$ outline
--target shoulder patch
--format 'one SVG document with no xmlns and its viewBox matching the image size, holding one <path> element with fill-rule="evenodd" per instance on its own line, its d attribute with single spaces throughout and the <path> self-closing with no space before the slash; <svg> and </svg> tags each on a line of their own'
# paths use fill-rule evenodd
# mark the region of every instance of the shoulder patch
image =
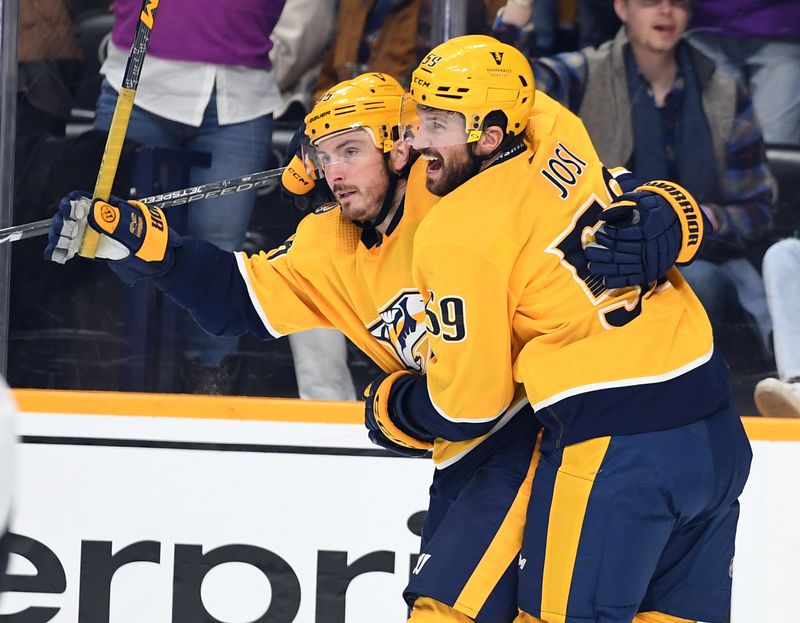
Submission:
<svg viewBox="0 0 800 623">
<path fill-rule="evenodd" d="M 267 253 L 267 259 L 271 261 L 288 253 L 292 247 L 294 243 L 294 237 L 289 237 L 283 244 Z"/>
</svg>

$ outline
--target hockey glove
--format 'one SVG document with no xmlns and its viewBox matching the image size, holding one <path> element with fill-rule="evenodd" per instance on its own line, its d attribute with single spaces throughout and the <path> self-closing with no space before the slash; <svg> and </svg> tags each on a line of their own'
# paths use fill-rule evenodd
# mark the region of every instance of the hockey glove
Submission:
<svg viewBox="0 0 800 623">
<path fill-rule="evenodd" d="M 600 216 L 603 223 L 596 233 L 594 242 L 587 245 L 585 252 L 591 274 L 603 276 L 605 288 L 611 289 L 640 285 L 646 286 L 663 278 L 672 265 L 690 263 L 699 249 L 703 234 L 703 218 L 699 207 L 691 195 L 679 186 L 668 182 L 652 181 L 618 197 Z"/>
<path fill-rule="evenodd" d="M 61 199 L 48 236 L 48 244 L 44 251 L 44 259 L 63 264 L 77 254 L 87 225 L 101 234 L 95 257 L 99 260 L 109 260 L 109 265 L 126 283 L 131 284 L 140 279 L 163 276 L 171 267 L 173 262 L 173 247 L 180 246 L 181 238 L 167 226 L 166 217 L 160 208 L 146 205 L 137 201 L 128 202 L 112 197 L 106 202 L 92 199 L 89 195 L 80 191 L 74 191 Z"/>
<path fill-rule="evenodd" d="M 292 202 L 296 208 L 305 213 L 310 212 L 325 204 L 335 200 L 325 180 L 316 180 L 307 172 L 300 156 L 296 154 L 289 162 L 281 177 L 281 188 L 283 197 Z"/>
<path fill-rule="evenodd" d="M 407 382 L 413 378 L 412 372 L 404 371 L 400 371 L 389 374 L 383 374 L 374 380 L 364 391 L 365 407 L 365 424 L 369 432 L 368 436 L 372 443 L 398 454 L 408 457 L 423 457 L 432 447 L 431 443 L 418 440 L 402 430 L 392 419 L 392 410 L 390 397 L 393 385 Z"/>
<path fill-rule="evenodd" d="M 306 139 L 304 133 L 305 126 L 303 123 L 298 129 L 293 136 L 287 149 L 287 164 L 281 178 L 281 189 L 283 197 L 292 202 L 302 213 L 312 211 L 324 204 L 335 200 L 326 182 L 308 170 L 307 164 L 303 159 L 303 150 L 301 146 Z"/>
</svg>

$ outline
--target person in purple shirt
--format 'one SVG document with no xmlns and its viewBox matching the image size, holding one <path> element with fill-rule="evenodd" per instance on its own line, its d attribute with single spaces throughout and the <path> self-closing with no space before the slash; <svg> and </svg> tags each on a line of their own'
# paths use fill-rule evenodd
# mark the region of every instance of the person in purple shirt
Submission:
<svg viewBox="0 0 800 623">
<path fill-rule="evenodd" d="M 721 68 L 736 76 L 749 90 L 767 142 L 800 145 L 800 3 L 796 0 L 695 0 L 693 18 L 690 24 L 692 42 L 715 60 Z"/>
<path fill-rule="evenodd" d="M 272 47 L 271 33 L 283 9 L 285 0 L 170 0 L 159 5 L 126 137 L 147 145 L 195 150 L 213 155 L 210 168 L 192 168 L 189 183 L 195 185 L 264 170 L 271 147 L 272 113 L 281 106 L 281 97 L 268 55 Z M 187 318 L 182 329 L 183 364 L 183 392 L 227 393 L 231 388 L 235 368 L 233 354 L 237 346 L 237 339 L 209 336 Z M 227 251 L 241 250 L 255 200 L 255 193 L 240 193 L 192 204 L 187 225 L 189 235 L 208 240 Z M 141 7 L 141 0 L 115 0 L 115 21 L 107 58 L 100 72 L 106 75 L 96 109 L 95 128 L 108 131 Z"/>
</svg>

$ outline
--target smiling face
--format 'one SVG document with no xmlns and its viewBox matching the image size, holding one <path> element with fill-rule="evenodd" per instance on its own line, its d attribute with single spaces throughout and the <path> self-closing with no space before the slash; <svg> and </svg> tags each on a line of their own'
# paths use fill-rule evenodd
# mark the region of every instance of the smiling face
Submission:
<svg viewBox="0 0 800 623">
<path fill-rule="evenodd" d="M 426 188 L 434 195 L 443 196 L 456 188 L 470 177 L 473 169 L 473 161 L 469 154 L 464 118 L 460 113 L 419 106 L 417 112 L 419 119 L 412 145 L 415 150 L 419 151 L 427 162 L 426 173 Z"/>
<path fill-rule="evenodd" d="M 386 162 L 381 152 L 374 144 L 369 134 L 364 129 L 354 129 L 320 140 L 315 147 L 316 155 L 323 170 L 326 180 L 336 199 L 341 205 L 343 214 L 347 219 L 355 221 L 370 221 L 378 215 L 389 188 L 389 179 Z"/>
<path fill-rule="evenodd" d="M 634 48 L 658 53 L 671 52 L 685 32 L 690 16 L 690 0 L 615 0 L 614 6 L 618 16 L 626 26 L 628 38 Z"/>
</svg>

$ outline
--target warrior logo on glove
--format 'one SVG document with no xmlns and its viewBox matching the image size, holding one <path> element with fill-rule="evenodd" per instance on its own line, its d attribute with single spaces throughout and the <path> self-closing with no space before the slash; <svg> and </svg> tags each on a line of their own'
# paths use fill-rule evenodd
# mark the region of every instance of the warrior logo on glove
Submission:
<svg viewBox="0 0 800 623">
<path fill-rule="evenodd" d="M 104 230 L 107 226 L 108 231 L 114 231 L 119 223 L 119 213 L 111 206 L 105 203 L 99 203 L 100 219 L 97 220 L 103 224 Z"/>
<path fill-rule="evenodd" d="M 60 263 L 66 262 L 77 253 L 87 225 L 101 234 L 95 259 L 111 260 L 117 272 L 128 270 L 130 274 L 122 278 L 129 284 L 145 276 L 154 277 L 164 273 L 171 266 L 173 259 L 171 248 L 181 244 L 181 238 L 169 229 L 165 215 L 159 207 L 146 205 L 138 201 L 126 201 L 111 196 L 108 201 L 93 199 L 86 193 L 75 191 L 62 199 L 48 238 L 48 245 L 44 253 L 45 258 Z"/>
</svg>

